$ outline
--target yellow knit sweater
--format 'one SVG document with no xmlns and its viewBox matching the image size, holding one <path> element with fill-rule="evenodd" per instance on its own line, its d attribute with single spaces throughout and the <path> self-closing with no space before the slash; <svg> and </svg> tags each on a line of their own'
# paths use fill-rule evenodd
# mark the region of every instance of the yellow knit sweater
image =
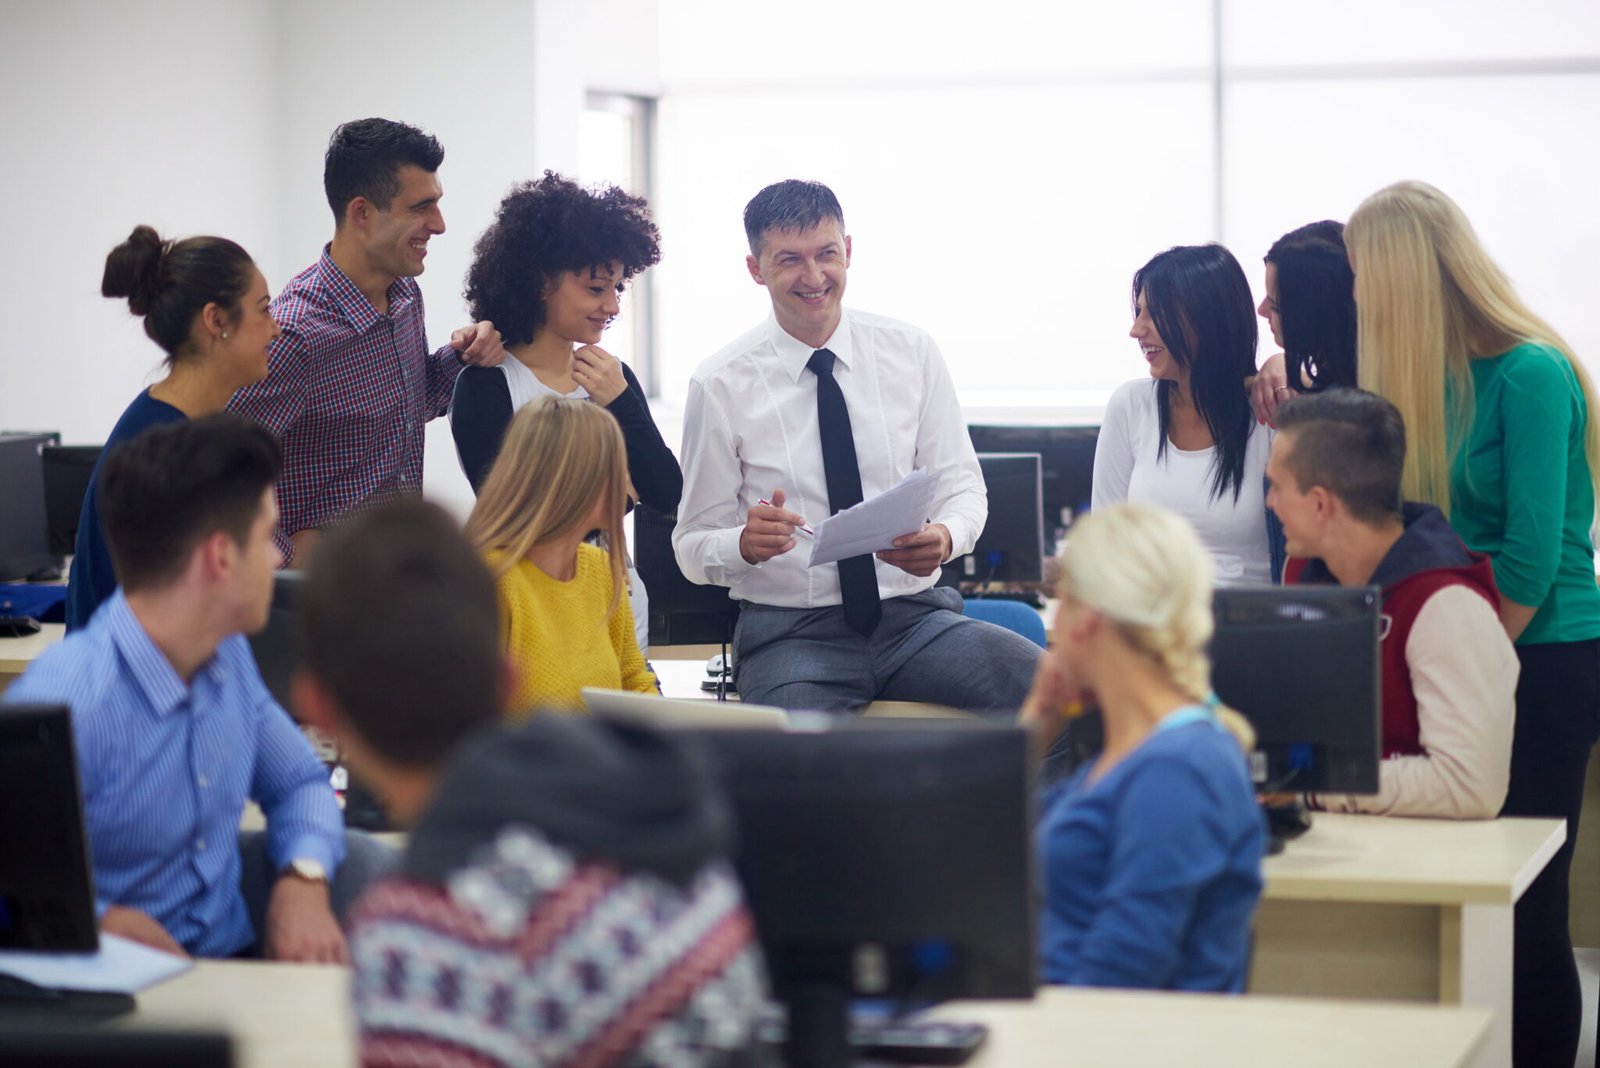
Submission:
<svg viewBox="0 0 1600 1068">
<path fill-rule="evenodd" d="M 518 670 L 518 679 L 507 707 L 508 716 L 519 720 L 541 709 L 580 713 L 584 711 L 580 690 L 587 686 L 655 693 L 659 688 L 637 645 L 629 599 L 624 591 L 610 620 L 605 619 L 612 591 L 608 553 L 597 547 L 583 543 L 578 549 L 576 576 L 567 582 L 552 578 L 528 560 L 521 560 L 498 579 L 503 647 Z"/>
</svg>

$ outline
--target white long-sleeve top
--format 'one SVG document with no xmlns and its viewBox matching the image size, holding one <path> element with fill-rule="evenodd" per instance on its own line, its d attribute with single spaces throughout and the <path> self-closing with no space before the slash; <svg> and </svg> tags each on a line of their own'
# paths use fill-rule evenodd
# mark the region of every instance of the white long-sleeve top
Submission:
<svg viewBox="0 0 1600 1068">
<path fill-rule="evenodd" d="M 1497 816 L 1507 793 L 1515 713 L 1515 691 L 1521 665 L 1495 611 L 1481 594 L 1462 584 L 1436 590 L 1424 603 L 1414 620 L 1404 652 L 1417 705 L 1421 754 L 1388 757 L 1380 765 L 1380 793 L 1371 796 L 1315 795 L 1311 804 L 1329 811 L 1459 819 L 1491 819 Z"/>
<path fill-rule="evenodd" d="M 795 548 L 760 565 L 747 564 L 739 551 L 739 538 L 749 510 L 781 488 L 787 496 L 784 506 L 814 525 L 830 515 L 817 417 L 816 376 L 806 367 L 814 349 L 789 335 L 771 317 L 702 363 L 690 380 L 681 453 L 685 485 L 672 544 L 684 575 L 697 583 L 727 585 L 732 597 L 766 605 L 809 608 L 841 604 L 837 566 L 806 567 L 810 547 L 802 534 Z M 934 341 L 921 329 L 880 316 L 845 308 L 835 333 L 824 346 L 836 355 L 834 372 L 849 411 L 864 499 L 885 492 L 916 468 L 926 468 L 939 482 L 929 521 L 948 527 L 954 556 L 970 552 L 987 518 L 986 489 L 946 365 Z M 933 587 L 938 573 L 920 578 L 878 560 L 875 567 L 881 597 L 890 598 Z"/>
<path fill-rule="evenodd" d="M 1185 452 L 1168 442 L 1164 456 L 1158 457 L 1161 439 L 1156 379 L 1140 379 L 1125 383 L 1116 390 L 1108 402 L 1095 450 L 1091 508 L 1127 500 L 1163 508 L 1189 520 L 1214 562 L 1217 585 L 1267 584 L 1273 580 L 1266 526 L 1264 478 L 1271 437 L 1269 427 L 1254 425 L 1248 441 L 1240 491 L 1236 499 L 1231 488 L 1220 497 L 1212 497 L 1216 448 Z"/>
</svg>

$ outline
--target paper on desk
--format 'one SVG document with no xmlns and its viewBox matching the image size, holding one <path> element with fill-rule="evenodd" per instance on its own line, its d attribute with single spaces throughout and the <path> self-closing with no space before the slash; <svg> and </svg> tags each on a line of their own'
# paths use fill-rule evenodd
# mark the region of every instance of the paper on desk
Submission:
<svg viewBox="0 0 1600 1068">
<path fill-rule="evenodd" d="M 95 953 L 59 953 L 0 950 L 0 971 L 47 988 L 131 994 L 193 968 L 193 961 L 153 949 L 113 934 L 100 932 L 100 949 Z"/>
<path fill-rule="evenodd" d="M 816 526 L 812 551 L 808 566 L 812 567 L 891 548 L 895 538 L 920 531 L 927 520 L 938 483 L 924 467 L 913 471 L 892 488 L 879 495 L 833 515 Z"/>
</svg>

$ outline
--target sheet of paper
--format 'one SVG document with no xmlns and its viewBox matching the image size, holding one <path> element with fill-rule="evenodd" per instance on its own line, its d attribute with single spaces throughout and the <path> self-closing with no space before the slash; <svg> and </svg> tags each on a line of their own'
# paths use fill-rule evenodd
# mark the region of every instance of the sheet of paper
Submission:
<svg viewBox="0 0 1600 1068">
<path fill-rule="evenodd" d="M 831 516 L 815 527 L 815 537 L 808 566 L 812 567 L 891 548 L 895 538 L 920 531 L 927 520 L 938 483 L 925 468 L 913 471 L 892 488 L 877 496 Z"/>
<path fill-rule="evenodd" d="M 55 989 L 109 992 L 131 994 L 193 968 L 191 960 L 158 951 L 112 934 L 101 932 L 99 952 L 87 954 L 0 950 L 0 971 L 44 987 Z"/>
</svg>

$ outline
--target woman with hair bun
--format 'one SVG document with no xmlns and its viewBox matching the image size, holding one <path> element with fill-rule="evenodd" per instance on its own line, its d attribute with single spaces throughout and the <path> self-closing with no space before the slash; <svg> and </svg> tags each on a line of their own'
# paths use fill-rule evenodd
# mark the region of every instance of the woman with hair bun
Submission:
<svg viewBox="0 0 1600 1068">
<path fill-rule="evenodd" d="M 150 426 L 222 412 L 235 390 L 262 380 L 268 372 L 267 348 L 280 331 L 269 310 L 270 296 L 266 281 L 247 252 L 231 240 L 205 235 L 167 242 L 149 226 L 140 225 L 106 258 L 101 291 L 105 297 L 126 298 L 132 313 L 143 318 L 145 334 L 164 351 L 166 376 L 134 398 L 107 438 L 103 455 Z M 118 585 L 100 525 L 96 490 L 98 463 L 82 506 L 68 590 L 66 623 L 69 630 L 85 626 L 99 606 Z"/>
<path fill-rule="evenodd" d="M 1058 984 L 1242 992 L 1249 958 L 1251 917 L 1260 894 L 1265 831 L 1246 763 L 1252 732 L 1240 715 L 1215 703 L 1205 649 L 1213 630 L 1211 560 L 1188 523 L 1172 513 L 1127 502 L 1092 511 L 1075 525 L 1062 552 L 1054 644 L 1040 663 L 1019 720 L 1034 733 L 1036 752 L 1046 752 L 1070 718 L 1089 702 L 1099 705 L 1105 744 L 1098 758 L 1044 795 L 1036 838 L 1045 887 L 1041 956 L 1044 979 Z"/>
</svg>

